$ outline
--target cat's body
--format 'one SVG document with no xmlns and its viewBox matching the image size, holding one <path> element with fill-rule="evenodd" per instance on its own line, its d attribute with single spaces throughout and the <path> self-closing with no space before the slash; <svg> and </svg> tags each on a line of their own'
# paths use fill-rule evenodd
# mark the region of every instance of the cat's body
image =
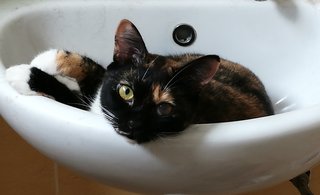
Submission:
<svg viewBox="0 0 320 195">
<path fill-rule="evenodd" d="M 164 56 L 153 54 L 147 54 L 145 63 L 137 68 L 129 66 L 120 66 L 114 62 L 109 67 L 107 71 L 100 65 L 89 58 L 73 53 L 62 50 L 49 50 L 36 57 L 31 63 L 29 84 L 30 90 L 49 96 L 62 103 L 97 113 L 104 113 L 120 133 L 140 143 L 155 139 L 159 136 L 171 135 L 181 131 L 191 124 L 221 122 L 241 120 L 265 116 L 273 114 L 271 103 L 261 82 L 250 70 L 240 65 L 215 56 L 205 56 L 197 54 L 187 54 L 172 56 Z M 183 78 L 184 82 L 180 81 L 182 73 L 178 74 L 186 65 L 191 64 L 190 71 L 194 73 L 197 64 L 202 62 L 207 64 L 213 63 L 220 64 L 213 77 L 209 76 L 205 84 L 201 84 L 198 77 L 196 81 Z M 120 83 L 133 89 L 136 97 L 131 106 L 119 96 L 116 88 Z M 164 107 L 169 105 L 169 110 L 173 106 L 182 108 L 175 108 L 175 119 L 171 121 L 166 117 L 156 116 L 157 108 L 161 103 Z M 142 136 L 130 137 L 128 131 L 143 127 Z M 51 64 L 50 71 L 40 65 Z M 131 121 L 130 126 L 126 121 Z M 158 125 L 161 129 L 155 129 Z"/>
<path fill-rule="evenodd" d="M 26 94 L 40 93 L 51 97 L 62 103 L 102 114 L 109 120 L 119 134 L 139 143 L 149 142 L 163 136 L 174 135 L 182 131 L 191 124 L 200 123 L 224 122 L 248 119 L 266 116 L 274 114 L 270 100 L 261 81 L 248 69 L 240 65 L 213 55 L 188 54 L 172 56 L 165 56 L 150 54 L 147 50 L 140 34 L 134 25 L 127 20 L 123 20 L 118 28 L 115 39 L 114 61 L 108 66 L 107 70 L 87 57 L 61 50 L 51 50 L 39 55 L 31 62 L 31 66 L 23 65 L 20 69 L 25 69 L 24 74 L 30 74 L 23 80 L 15 80 L 12 75 L 16 72 L 14 68 L 7 70 L 7 76 L 10 83 L 17 89 Z"/>
</svg>

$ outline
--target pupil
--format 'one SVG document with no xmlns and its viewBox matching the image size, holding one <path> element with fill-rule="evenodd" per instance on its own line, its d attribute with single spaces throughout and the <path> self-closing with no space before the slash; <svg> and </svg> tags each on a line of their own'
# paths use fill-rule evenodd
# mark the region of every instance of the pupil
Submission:
<svg viewBox="0 0 320 195">
<path fill-rule="evenodd" d="M 125 89 L 125 93 L 126 95 L 130 94 L 130 89 L 128 88 Z"/>
</svg>

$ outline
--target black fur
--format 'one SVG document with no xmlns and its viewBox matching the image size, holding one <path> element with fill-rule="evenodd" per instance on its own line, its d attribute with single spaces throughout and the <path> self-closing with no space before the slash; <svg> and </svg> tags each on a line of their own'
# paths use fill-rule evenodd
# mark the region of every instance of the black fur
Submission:
<svg viewBox="0 0 320 195">
<path fill-rule="evenodd" d="M 101 85 L 103 77 L 105 73 L 105 69 L 100 65 L 95 62 L 91 59 L 87 57 L 83 57 L 84 63 L 89 70 L 85 71 L 87 72 L 86 76 L 83 80 L 79 81 L 79 84 L 82 96 L 83 101 L 84 101 L 88 104 L 90 104 L 95 97 L 96 94 Z"/>
</svg>

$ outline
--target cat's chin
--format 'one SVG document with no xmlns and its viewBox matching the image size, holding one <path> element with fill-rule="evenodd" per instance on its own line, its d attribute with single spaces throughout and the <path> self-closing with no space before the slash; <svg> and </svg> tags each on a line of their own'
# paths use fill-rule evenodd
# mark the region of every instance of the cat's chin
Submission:
<svg viewBox="0 0 320 195">
<path fill-rule="evenodd" d="M 138 142 L 134 140 L 127 137 L 129 134 L 130 133 L 127 133 L 118 129 L 119 128 L 114 128 L 117 133 L 126 139 L 127 142 L 131 144 L 138 144 Z"/>
<path fill-rule="evenodd" d="M 123 136 L 128 136 L 129 134 L 129 133 L 122 131 L 118 128 L 114 128 L 117 133 Z"/>
<path fill-rule="evenodd" d="M 138 144 L 138 142 L 134 140 L 130 139 L 126 137 L 125 137 L 127 142 L 130 144 L 134 145 Z"/>
</svg>

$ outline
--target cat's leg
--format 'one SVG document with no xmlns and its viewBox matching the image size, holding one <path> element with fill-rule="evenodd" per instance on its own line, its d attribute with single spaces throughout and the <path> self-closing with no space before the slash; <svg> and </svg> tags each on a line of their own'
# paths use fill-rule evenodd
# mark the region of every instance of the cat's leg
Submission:
<svg viewBox="0 0 320 195">
<path fill-rule="evenodd" d="M 68 75 L 64 74 L 64 72 L 59 70 L 57 60 L 59 51 L 63 51 L 64 50 L 51 49 L 39 54 L 31 61 L 30 68 L 35 67 L 50 75 L 54 77 L 60 82 L 67 86 L 70 90 L 75 91 L 80 91 L 80 88 L 78 83 L 76 79 L 71 77 Z M 72 64 L 69 65 L 72 66 Z"/>
<path fill-rule="evenodd" d="M 57 101 L 61 103 L 65 104 L 82 109 L 86 110 L 90 108 L 90 105 L 83 101 L 81 93 L 77 91 L 70 90 L 70 86 L 65 85 L 65 84 L 60 81 L 55 77 L 33 66 L 30 70 L 30 79 L 28 80 L 28 84 L 31 90 L 45 95 L 51 97 Z"/>
<path fill-rule="evenodd" d="M 83 109 L 88 109 L 88 106 L 82 102 L 81 96 L 76 92 L 69 89 L 72 88 L 77 88 L 69 83 L 68 87 L 64 84 L 59 81 L 53 76 L 35 67 L 25 64 L 22 65 L 19 65 L 11 67 L 6 70 L 6 79 L 11 86 L 17 90 L 20 94 L 27 95 L 43 95 L 51 98 L 62 103 Z"/>
<path fill-rule="evenodd" d="M 70 77 L 66 76 L 59 72 L 56 61 L 58 50 L 53 49 L 44 52 L 35 57 L 32 61 L 30 65 L 27 64 L 17 65 L 10 67 L 6 70 L 6 79 L 12 87 L 16 89 L 20 93 L 24 95 L 36 95 L 43 92 L 39 91 L 35 91 L 30 88 L 32 88 L 29 84 L 30 77 L 32 67 L 36 67 L 49 75 L 55 78 L 60 82 L 67 86 L 70 90 L 75 91 L 81 91 L 78 82 L 74 79 Z M 30 83 L 35 83 L 34 81 Z"/>
<path fill-rule="evenodd" d="M 70 52 L 63 50 L 48 50 L 34 58 L 31 63 L 31 66 L 34 66 L 47 73 L 54 76 L 57 80 L 64 84 L 71 90 L 76 91 L 80 91 L 85 97 L 89 97 L 93 96 L 96 92 L 102 80 L 105 70 L 101 65 L 95 62 L 89 58 L 76 53 Z"/>
<path fill-rule="evenodd" d="M 306 171 L 308 172 L 301 174 L 294 178 L 290 180 L 293 185 L 297 188 L 301 195 L 313 195 L 313 194 L 309 187 L 310 173 L 310 171 Z"/>
<path fill-rule="evenodd" d="M 42 53 L 33 59 L 30 65 L 19 65 L 11 67 L 6 70 L 6 78 L 11 85 L 20 93 L 26 95 L 34 95 L 39 94 L 49 96 L 60 102 L 78 107 L 83 107 L 78 105 L 87 105 L 95 94 L 96 93 L 105 71 L 103 67 L 88 58 L 75 53 L 71 53 L 66 51 L 52 49 Z"/>
</svg>

